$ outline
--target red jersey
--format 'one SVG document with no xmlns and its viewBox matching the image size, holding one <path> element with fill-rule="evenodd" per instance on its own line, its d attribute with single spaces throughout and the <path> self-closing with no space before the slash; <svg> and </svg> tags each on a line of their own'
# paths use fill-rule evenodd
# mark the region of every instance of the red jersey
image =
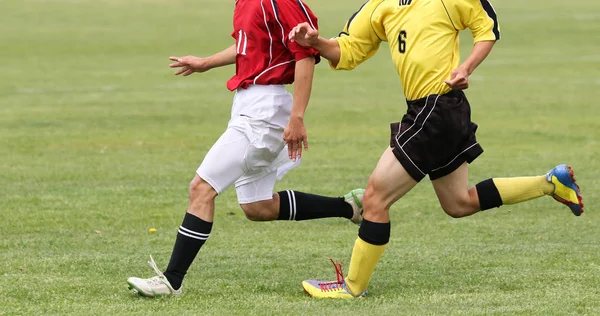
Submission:
<svg viewBox="0 0 600 316">
<path fill-rule="evenodd" d="M 311 48 L 301 46 L 288 40 L 288 35 L 292 28 L 303 22 L 308 22 L 313 28 L 317 29 L 317 18 L 302 0 L 236 0 L 233 22 L 234 30 L 232 34 L 236 41 L 236 73 L 227 83 L 228 89 L 233 91 L 238 88 L 247 88 L 249 84 L 267 85 L 290 84 L 294 82 L 295 62 L 314 55 L 317 63 L 320 59 L 317 51 Z"/>
</svg>

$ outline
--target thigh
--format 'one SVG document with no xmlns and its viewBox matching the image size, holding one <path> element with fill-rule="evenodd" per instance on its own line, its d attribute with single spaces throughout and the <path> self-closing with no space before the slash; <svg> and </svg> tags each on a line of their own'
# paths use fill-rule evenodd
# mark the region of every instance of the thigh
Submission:
<svg viewBox="0 0 600 316">
<path fill-rule="evenodd" d="M 239 204 L 247 204 L 267 200 L 271 200 L 273 197 L 273 191 L 275 183 L 277 179 L 277 171 L 275 170 L 265 174 L 266 173 L 257 174 L 254 178 L 249 175 L 244 175 L 245 181 L 240 181 L 236 182 L 236 191 Z"/>
<path fill-rule="evenodd" d="M 280 179 L 291 170 L 299 165 L 301 161 L 301 159 L 296 160 L 295 162 L 289 159 L 287 147 L 284 147 L 276 158 L 268 166 L 266 163 L 261 167 L 243 174 L 235 183 L 239 204 L 246 204 L 271 199 L 274 187 L 276 181 Z"/>
<path fill-rule="evenodd" d="M 215 143 L 206 155 L 202 163 L 197 170 L 197 174 L 208 183 L 220 194 L 230 186 L 244 174 L 244 158 L 250 142 L 245 133 L 235 128 L 229 127 Z"/>
<path fill-rule="evenodd" d="M 447 175 L 432 181 L 432 184 L 437 195 L 441 206 L 447 212 L 453 210 L 462 209 L 466 206 L 472 206 L 476 208 L 478 207 L 477 202 L 478 201 L 476 196 L 471 196 L 472 194 L 476 194 L 476 190 L 469 190 L 468 179 L 468 166 L 466 162 L 464 162 L 455 170 Z"/>
<path fill-rule="evenodd" d="M 285 147 L 285 143 L 283 140 L 283 128 L 271 124 L 264 121 L 259 121 L 241 117 L 240 120 L 245 120 L 245 132 L 250 142 L 245 153 L 244 160 L 245 173 L 253 173 L 270 169 L 275 168 L 274 164 L 278 163 L 277 159 Z"/>
<path fill-rule="evenodd" d="M 374 202 L 387 209 L 395 202 L 403 196 L 414 187 L 417 183 L 398 160 L 390 148 L 388 148 L 381 157 L 370 177 L 366 193 L 370 198 L 375 200 Z"/>
</svg>

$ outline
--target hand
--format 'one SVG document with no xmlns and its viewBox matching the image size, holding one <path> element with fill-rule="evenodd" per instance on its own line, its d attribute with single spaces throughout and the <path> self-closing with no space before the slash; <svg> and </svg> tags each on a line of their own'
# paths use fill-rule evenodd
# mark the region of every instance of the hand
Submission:
<svg viewBox="0 0 600 316">
<path fill-rule="evenodd" d="M 169 65 L 170 68 L 180 68 L 173 74 L 178 75 L 183 74 L 183 76 L 188 76 L 196 72 L 204 72 L 210 70 L 211 68 L 208 63 L 206 58 L 201 58 L 193 56 L 186 56 L 182 57 L 170 57 L 169 59 L 176 62 Z"/>
<path fill-rule="evenodd" d="M 294 27 L 289 33 L 288 37 L 291 42 L 295 42 L 302 46 L 313 46 L 317 44 L 319 32 L 311 27 L 309 23 L 303 22 Z"/>
<path fill-rule="evenodd" d="M 444 82 L 454 90 L 464 90 L 468 88 L 469 87 L 468 76 L 469 78 L 469 73 L 467 69 L 463 67 L 459 66 L 458 68 L 454 69 L 451 73 L 451 75 L 450 80 L 445 80 Z"/>
<path fill-rule="evenodd" d="M 292 118 L 285 129 L 283 134 L 283 138 L 286 143 L 288 147 L 288 151 L 289 157 L 292 161 L 296 161 L 296 159 L 300 159 L 302 154 L 303 146 L 304 144 L 304 149 L 308 151 L 308 146 L 307 133 L 302 118 Z"/>
</svg>

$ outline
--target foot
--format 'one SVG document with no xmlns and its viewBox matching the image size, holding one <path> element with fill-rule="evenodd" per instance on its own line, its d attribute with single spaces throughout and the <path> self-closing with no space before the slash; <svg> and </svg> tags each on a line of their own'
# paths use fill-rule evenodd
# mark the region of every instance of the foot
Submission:
<svg viewBox="0 0 600 316">
<path fill-rule="evenodd" d="M 363 207 L 362 203 L 365 190 L 363 189 L 355 189 L 344 195 L 345 201 L 352 206 L 353 210 L 353 216 L 350 220 L 354 223 L 358 225 L 362 222 L 363 218 L 362 215 L 363 211 Z"/>
<path fill-rule="evenodd" d="M 582 202 L 582 197 L 579 186 L 577 185 L 572 168 L 566 164 L 561 164 L 549 171 L 546 175 L 546 180 L 554 185 L 555 189 L 552 195 L 554 199 L 569 207 L 574 215 L 579 216 L 584 212 L 584 205 Z"/>
<path fill-rule="evenodd" d="M 172 296 L 176 295 L 180 295 L 182 293 L 181 289 L 175 290 L 164 275 L 158 268 L 153 259 L 151 255 L 148 263 L 155 271 L 157 275 L 151 278 L 145 279 L 135 277 L 131 277 L 126 280 L 129 285 L 129 289 L 133 291 L 134 294 L 138 294 L 145 297 Z"/>
<path fill-rule="evenodd" d="M 302 286 L 305 292 L 310 296 L 316 298 L 326 298 L 347 299 L 351 299 L 363 297 L 367 294 L 367 290 L 358 295 L 354 295 L 348 290 L 341 267 L 341 263 L 336 263 L 332 261 L 336 270 L 337 280 L 328 282 L 313 280 L 306 280 L 302 282 Z"/>
</svg>

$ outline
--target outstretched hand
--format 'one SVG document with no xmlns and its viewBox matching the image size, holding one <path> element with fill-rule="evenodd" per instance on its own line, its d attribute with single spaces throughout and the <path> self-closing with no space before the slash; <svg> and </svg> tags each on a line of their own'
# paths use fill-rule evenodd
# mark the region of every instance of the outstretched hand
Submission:
<svg viewBox="0 0 600 316">
<path fill-rule="evenodd" d="M 172 61 L 176 61 L 168 66 L 171 68 L 180 68 L 173 74 L 178 75 L 183 74 L 183 76 L 188 76 L 196 72 L 204 72 L 209 70 L 212 68 L 208 64 L 206 58 L 202 58 L 193 56 L 186 56 L 182 57 L 168 57 Z"/>
<path fill-rule="evenodd" d="M 464 68 L 459 66 L 459 67 L 453 70 L 452 70 L 450 79 L 444 81 L 446 84 L 454 90 L 464 90 L 468 88 L 469 86 L 469 75 L 468 71 Z"/>
<path fill-rule="evenodd" d="M 306 22 L 303 22 L 294 27 L 289 33 L 288 37 L 291 42 L 295 42 L 302 46 L 313 46 L 317 43 L 319 34 L 318 30 L 312 28 L 310 24 Z"/>
</svg>

